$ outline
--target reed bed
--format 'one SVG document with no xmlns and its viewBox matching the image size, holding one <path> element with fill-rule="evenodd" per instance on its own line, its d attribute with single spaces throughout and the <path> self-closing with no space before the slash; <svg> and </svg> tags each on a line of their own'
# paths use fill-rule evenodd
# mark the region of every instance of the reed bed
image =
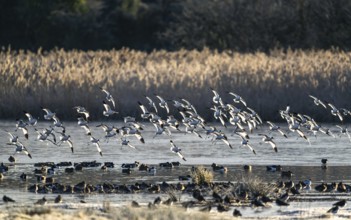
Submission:
<svg viewBox="0 0 351 220">
<path fill-rule="evenodd" d="M 211 112 L 206 108 L 211 106 L 212 96 L 211 88 L 215 88 L 226 102 L 232 102 L 226 91 L 231 91 L 239 94 L 246 100 L 248 105 L 256 110 L 264 119 L 274 120 L 279 118 L 277 111 L 290 104 L 293 111 L 310 114 L 318 119 L 326 121 L 335 119 L 327 114 L 322 109 L 314 105 L 308 94 L 312 94 L 333 103 L 338 107 L 350 108 L 351 88 L 351 53 L 337 50 L 319 51 L 312 50 L 308 51 L 297 50 L 291 51 L 274 50 L 269 53 L 241 53 L 230 51 L 217 52 L 206 49 L 202 51 L 194 51 L 181 50 L 174 52 L 169 52 L 161 50 L 148 53 L 128 49 L 105 51 L 90 51 L 86 52 L 57 50 L 47 52 L 39 50 L 35 53 L 23 51 L 14 51 L 9 49 L 0 51 L 0 118 L 12 118 L 23 117 L 23 109 L 35 115 L 43 115 L 39 106 L 44 106 L 56 111 L 59 117 L 63 119 L 74 119 L 76 115 L 71 107 L 79 105 L 85 106 L 92 114 L 93 119 L 102 119 L 102 102 L 104 95 L 98 88 L 105 87 L 117 98 L 117 109 L 120 113 L 118 117 L 139 115 L 138 101 L 146 102 L 143 95 L 152 95 L 156 93 L 167 99 L 176 99 L 180 97 L 184 97 L 193 103 L 204 117 L 211 118 Z"/>
<path fill-rule="evenodd" d="M 128 220 L 132 219 L 145 220 L 153 219 L 157 220 L 170 219 L 168 220 L 189 219 L 230 219 L 230 216 L 223 214 L 214 214 L 202 213 L 198 211 L 187 211 L 182 208 L 173 206 L 173 207 L 166 206 L 153 209 L 150 209 L 145 206 L 138 208 L 134 208 L 127 206 L 117 207 L 113 207 L 106 209 L 102 208 L 102 209 L 83 208 L 75 210 L 71 210 L 62 208 L 44 207 L 38 207 L 32 206 L 24 208 L 8 207 L 0 213 L 0 217 L 3 219 L 15 219 L 19 220 L 23 219 L 37 219 L 35 220 L 56 219 L 64 220 L 72 219 L 76 220 L 81 219 L 90 220 L 105 220 L 109 219 L 122 220 Z"/>
</svg>

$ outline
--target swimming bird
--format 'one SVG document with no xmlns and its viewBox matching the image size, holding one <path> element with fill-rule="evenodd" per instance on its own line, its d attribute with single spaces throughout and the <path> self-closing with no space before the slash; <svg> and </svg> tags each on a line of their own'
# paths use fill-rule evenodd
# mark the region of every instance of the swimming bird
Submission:
<svg viewBox="0 0 351 220">
<path fill-rule="evenodd" d="M 333 206 L 332 208 L 327 211 L 327 213 L 331 213 L 336 214 L 339 210 L 339 206 Z"/>
<path fill-rule="evenodd" d="M 57 203 L 62 203 L 63 200 L 61 195 L 59 195 L 55 198 L 54 202 Z"/>
<path fill-rule="evenodd" d="M 38 201 L 33 204 L 37 205 L 45 205 L 47 202 L 46 197 L 45 199 L 45 195 L 43 198 L 38 200 Z"/>
<path fill-rule="evenodd" d="M 72 108 L 75 109 L 76 109 L 77 113 L 82 114 L 85 116 L 86 121 L 89 121 L 90 114 L 89 113 L 84 107 L 80 106 L 76 106 Z"/>
<path fill-rule="evenodd" d="M 16 160 L 12 155 L 10 156 L 9 156 L 8 160 L 10 161 L 8 162 L 15 163 L 16 161 Z"/>
<path fill-rule="evenodd" d="M 28 119 L 28 124 L 32 126 L 35 126 L 37 123 L 37 119 L 36 119 L 29 113 L 25 111 L 24 112 Z"/>
<path fill-rule="evenodd" d="M 115 101 L 110 92 L 108 92 L 105 88 L 104 90 L 101 86 L 100 89 L 100 90 L 104 92 L 106 95 L 106 100 L 112 103 L 113 108 L 115 108 Z"/>
<path fill-rule="evenodd" d="M 118 114 L 119 113 L 111 109 L 111 107 L 104 101 L 103 100 L 103 105 L 105 109 L 103 112 L 103 115 L 107 117 L 109 117 L 109 116 L 114 114 Z"/>
<path fill-rule="evenodd" d="M 279 206 L 289 206 L 290 204 L 285 201 L 282 200 L 278 198 L 276 200 L 276 204 Z"/>
<path fill-rule="evenodd" d="M 17 119 L 16 122 L 16 127 L 15 131 L 19 130 L 18 129 L 22 130 L 23 133 L 26 139 L 30 138 L 29 137 L 28 133 L 28 129 L 26 128 L 27 124 L 28 123 L 23 122 L 23 120 Z"/>
<path fill-rule="evenodd" d="M 275 152 L 279 152 L 278 151 L 277 147 L 274 141 L 272 140 L 275 138 L 271 137 L 270 137 L 264 134 L 259 134 L 257 135 L 263 136 L 262 141 L 266 143 L 269 143 L 271 145 Z"/>
<path fill-rule="evenodd" d="M 157 170 L 155 167 L 150 167 L 152 168 L 148 168 L 148 173 L 151 175 L 155 175 Z"/>
<path fill-rule="evenodd" d="M 11 198 L 5 195 L 3 197 L 3 202 L 8 203 L 9 202 L 13 203 L 16 201 Z"/>
<path fill-rule="evenodd" d="M 345 207 L 347 203 L 348 202 L 344 199 L 341 200 L 333 204 L 333 206 L 337 206 L 341 208 Z"/>
<path fill-rule="evenodd" d="M 206 201 L 205 200 L 205 199 L 200 190 L 199 189 L 195 189 L 193 192 L 192 196 L 194 196 L 192 197 L 196 199 L 200 202 Z"/>
<path fill-rule="evenodd" d="M 99 139 L 96 138 L 90 135 L 90 139 L 91 143 L 92 143 L 96 146 L 98 151 L 100 155 L 101 157 L 102 155 L 102 151 L 100 147 L 100 144 Z"/>
<path fill-rule="evenodd" d="M 311 97 L 313 100 L 315 104 L 315 105 L 319 106 L 320 105 L 324 107 L 325 108 L 327 108 L 326 104 L 323 103 L 325 102 L 323 102 L 319 99 L 311 95 L 308 96 Z"/>
<path fill-rule="evenodd" d="M 178 155 L 182 160 L 186 161 L 185 157 L 182 155 L 181 150 L 181 149 L 176 146 L 172 140 L 170 140 L 171 145 L 171 149 L 170 147 L 171 152 L 172 152 Z"/>
<path fill-rule="evenodd" d="M 41 107 L 42 110 L 45 111 L 46 115 L 45 113 L 44 118 L 46 120 L 52 120 L 53 118 L 56 114 L 57 113 L 52 112 L 50 109 Z"/>
<path fill-rule="evenodd" d="M 227 167 L 220 165 L 215 164 L 217 163 L 212 163 L 211 168 L 212 166 L 213 171 L 223 173 L 221 174 L 226 173 L 227 173 L 228 169 Z"/>
<path fill-rule="evenodd" d="M 159 106 L 162 108 L 166 109 L 167 113 L 169 113 L 169 108 L 167 102 L 160 96 L 155 94 L 155 95 L 160 101 Z"/>
<path fill-rule="evenodd" d="M 304 184 L 306 189 L 311 189 L 312 181 L 311 179 L 306 179 L 308 180 L 304 180 L 303 183 Z"/>
<path fill-rule="evenodd" d="M 267 124 L 269 124 L 269 127 L 270 131 L 277 131 L 283 136 L 286 138 L 287 138 L 287 136 L 280 128 L 280 126 L 278 126 L 273 123 L 269 121 L 267 121 Z"/>
<path fill-rule="evenodd" d="M 238 209 L 234 209 L 233 214 L 234 217 L 241 217 L 242 215 L 240 211 Z"/>
</svg>

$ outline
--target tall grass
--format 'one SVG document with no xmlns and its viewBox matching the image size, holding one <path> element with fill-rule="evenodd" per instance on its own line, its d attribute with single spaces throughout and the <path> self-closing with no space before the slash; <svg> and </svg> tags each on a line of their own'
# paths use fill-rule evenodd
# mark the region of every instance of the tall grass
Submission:
<svg viewBox="0 0 351 220">
<path fill-rule="evenodd" d="M 167 219 L 171 220 L 186 219 L 212 219 L 215 217 L 218 219 L 227 219 L 231 216 L 223 215 L 216 216 L 216 214 L 202 213 L 195 211 L 186 211 L 182 208 L 173 206 L 158 207 L 157 209 L 149 209 L 144 206 L 140 208 L 133 208 L 125 206 L 120 207 L 112 207 L 107 210 L 103 210 L 83 208 L 75 210 L 69 210 L 49 207 L 45 208 L 39 208 L 31 207 L 25 208 L 7 207 L 7 209 L 0 213 L 1 219 L 19 219 L 17 220 L 26 219 L 58 219 L 62 220 L 67 219 L 97 219 L 101 220 L 114 219 L 118 220 L 123 219 L 137 219 L 142 220 L 155 219 Z"/>
<path fill-rule="evenodd" d="M 39 106 L 44 106 L 56 111 L 62 119 L 71 119 L 75 118 L 73 106 L 80 105 L 84 106 L 92 113 L 93 119 L 102 118 L 102 102 L 104 95 L 98 87 L 108 88 L 117 100 L 117 108 L 121 116 L 130 115 L 134 116 L 139 115 L 137 100 L 145 102 L 143 95 L 156 93 L 168 99 L 175 99 L 179 97 L 184 97 L 193 103 L 206 118 L 212 113 L 206 108 L 211 105 L 212 95 L 210 88 L 216 89 L 225 101 L 232 102 L 230 97 L 224 92 L 231 91 L 239 94 L 246 100 L 248 105 L 256 110 L 265 119 L 273 120 L 278 118 L 277 110 L 284 108 L 287 103 L 291 105 L 293 111 L 309 113 L 320 119 L 329 120 L 333 117 L 326 116 L 325 112 L 315 106 L 307 94 L 311 94 L 334 103 L 338 107 L 350 107 L 351 89 L 351 53 L 336 50 L 322 51 L 291 51 L 273 50 L 268 54 L 259 52 L 246 54 L 229 51 L 218 52 L 206 49 L 202 51 L 193 51 L 181 50 L 176 52 L 156 51 L 148 53 L 126 49 L 121 50 L 86 52 L 57 50 L 49 52 L 39 51 L 35 53 L 9 50 L 0 51 L 0 118 L 15 118 L 23 115 L 22 110 L 30 111 L 35 115 L 43 115 Z"/>
</svg>

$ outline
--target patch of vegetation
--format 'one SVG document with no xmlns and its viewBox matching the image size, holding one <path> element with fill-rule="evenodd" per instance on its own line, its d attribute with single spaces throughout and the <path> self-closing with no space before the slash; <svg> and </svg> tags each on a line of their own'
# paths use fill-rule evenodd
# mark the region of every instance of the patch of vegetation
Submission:
<svg viewBox="0 0 351 220">
<path fill-rule="evenodd" d="M 198 166 L 200 167 L 195 167 L 195 169 L 191 171 L 191 173 L 192 181 L 197 184 L 202 185 L 200 184 L 210 183 L 212 182 L 214 178 L 213 176 L 213 172 L 202 166 Z"/>
</svg>

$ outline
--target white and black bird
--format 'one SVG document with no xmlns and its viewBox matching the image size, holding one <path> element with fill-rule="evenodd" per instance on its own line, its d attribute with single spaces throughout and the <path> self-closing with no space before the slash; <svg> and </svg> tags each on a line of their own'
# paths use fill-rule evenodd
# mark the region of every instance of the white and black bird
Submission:
<svg viewBox="0 0 351 220">
<path fill-rule="evenodd" d="M 103 105 L 105 110 L 103 111 L 103 115 L 107 117 L 109 117 L 109 116 L 114 114 L 118 114 L 118 112 L 111 109 L 110 105 L 109 105 L 104 101 L 103 100 Z"/>
<path fill-rule="evenodd" d="M 169 108 L 167 102 L 164 100 L 166 99 L 164 99 L 160 96 L 155 94 L 155 95 L 160 101 L 159 106 L 162 108 L 166 109 L 167 113 L 169 113 Z"/>
<path fill-rule="evenodd" d="M 158 135 L 160 135 L 164 133 L 168 135 L 169 136 L 171 136 L 171 132 L 166 128 L 165 127 L 161 127 L 159 124 L 155 123 L 153 123 L 154 127 L 156 128 L 155 135 L 152 137 L 154 138 Z"/>
<path fill-rule="evenodd" d="M 6 144 L 10 145 L 17 145 L 15 144 L 19 141 L 18 140 L 19 137 L 11 133 L 6 131 L 9 135 L 10 136 L 9 139 L 9 143 Z"/>
<path fill-rule="evenodd" d="M 258 134 L 259 136 L 263 136 L 262 141 L 265 143 L 267 143 L 271 145 L 275 152 L 278 152 L 277 146 L 276 145 L 274 141 L 273 142 L 274 137 L 266 135 L 267 134 Z"/>
<path fill-rule="evenodd" d="M 331 109 L 331 114 L 335 116 L 338 116 L 339 120 L 342 121 L 343 121 L 343 117 L 339 110 L 340 109 L 338 109 L 333 105 L 334 104 L 328 103 L 328 105 Z"/>
<path fill-rule="evenodd" d="M 139 106 L 141 109 L 143 113 L 141 114 L 141 118 L 146 119 L 148 119 L 151 115 L 147 108 L 140 102 L 138 101 Z"/>
<path fill-rule="evenodd" d="M 151 109 L 152 107 L 154 109 L 156 113 L 158 113 L 157 106 L 156 108 L 156 103 L 149 97 L 145 95 L 145 97 L 148 101 L 148 103 Z"/>
<path fill-rule="evenodd" d="M 28 119 L 28 122 L 27 123 L 32 126 L 35 126 L 37 123 L 37 119 L 35 118 L 29 113 L 25 111 L 24 112 L 25 114 Z"/>
<path fill-rule="evenodd" d="M 42 142 L 47 142 L 45 141 L 50 142 L 53 144 L 56 145 L 56 143 L 52 140 L 48 139 L 48 135 L 46 134 L 46 130 L 45 130 L 42 132 L 38 131 L 35 127 L 35 130 L 37 133 L 38 134 L 37 139 L 38 140 Z"/>
<path fill-rule="evenodd" d="M 59 145 L 63 144 L 61 143 L 66 143 L 68 144 L 70 148 L 72 153 L 74 153 L 73 143 L 72 142 L 70 138 L 72 137 L 69 135 L 64 134 L 66 133 L 61 132 L 60 141 L 58 144 Z"/>
<path fill-rule="evenodd" d="M 77 118 L 78 122 L 77 122 L 79 126 L 81 126 L 88 125 L 88 121 L 84 118 L 83 117 L 79 117 Z"/>
<path fill-rule="evenodd" d="M 249 140 L 245 139 L 246 138 L 240 137 L 242 138 L 241 145 L 245 147 L 248 147 L 255 155 L 256 153 L 256 152 L 253 148 L 249 143 Z"/>
<path fill-rule="evenodd" d="M 269 121 L 267 121 L 267 124 L 269 124 L 269 127 L 270 131 L 277 131 L 283 136 L 286 138 L 287 138 L 287 135 L 281 130 L 280 126 L 277 125 Z"/>
<path fill-rule="evenodd" d="M 44 118 L 46 120 L 52 120 L 53 118 L 56 114 L 57 113 L 52 112 L 50 109 L 41 107 L 44 112 L 45 110 L 46 115 L 45 113 Z"/>
<path fill-rule="evenodd" d="M 132 145 L 130 143 L 130 141 L 125 138 L 121 138 L 122 144 L 122 146 L 129 146 L 130 148 L 137 149 Z"/>
<path fill-rule="evenodd" d="M 53 117 L 54 123 L 53 121 L 53 126 L 58 128 L 62 128 L 62 132 L 65 133 L 65 127 L 58 117 L 55 115 Z"/>
<path fill-rule="evenodd" d="M 16 127 L 15 131 L 19 130 L 18 129 L 22 130 L 23 133 L 26 139 L 30 138 L 29 137 L 28 130 L 26 127 L 28 124 L 24 122 L 22 121 L 24 120 L 17 119 L 16 122 Z"/>
<path fill-rule="evenodd" d="M 182 155 L 181 150 L 181 149 L 176 146 L 172 140 L 170 140 L 171 145 L 171 149 L 170 147 L 171 152 L 172 152 L 178 155 L 182 160 L 186 161 L 185 157 Z"/>
<path fill-rule="evenodd" d="M 350 141 L 351 141 L 351 137 L 350 133 L 349 133 L 347 128 L 345 127 L 339 126 L 341 125 L 336 125 L 336 128 L 337 126 L 340 130 L 340 135 L 347 135 Z"/>
<path fill-rule="evenodd" d="M 102 155 L 102 151 L 100 146 L 100 142 L 99 139 L 96 138 L 90 135 L 90 142 L 94 144 L 97 148 L 97 149 L 99 153 L 101 157 Z"/>
<path fill-rule="evenodd" d="M 233 101 L 236 103 L 240 103 L 240 102 L 245 106 L 247 106 L 246 101 L 240 96 L 239 95 L 232 92 L 229 92 L 227 93 L 233 96 L 234 96 Z"/>
<path fill-rule="evenodd" d="M 212 99 L 215 104 L 219 104 L 221 100 L 221 98 L 218 92 L 211 88 L 211 90 L 214 94 L 213 98 Z"/>
<path fill-rule="evenodd" d="M 214 136 L 213 141 L 216 141 L 221 140 L 228 146 L 232 149 L 233 149 L 232 145 L 229 142 L 227 136 L 222 132 L 214 131 L 209 134 L 212 134 Z"/>
<path fill-rule="evenodd" d="M 110 92 L 105 89 L 104 89 L 101 87 L 100 86 L 100 90 L 104 92 L 106 95 L 106 100 L 112 103 L 113 108 L 117 108 L 115 106 L 115 101 L 113 97 Z"/>
<path fill-rule="evenodd" d="M 327 108 L 326 104 L 324 102 L 317 98 L 311 95 L 308 96 L 311 97 L 313 100 L 315 104 L 315 105 L 319 106 L 320 105 L 324 107 L 325 108 Z"/>
<path fill-rule="evenodd" d="M 32 158 L 32 157 L 28 150 L 27 149 L 22 143 L 18 141 L 15 145 L 16 146 L 14 156 L 16 153 L 20 153 L 22 152 L 27 155 L 31 160 Z"/>
<path fill-rule="evenodd" d="M 75 108 L 78 114 L 83 114 L 85 116 L 85 120 L 88 121 L 89 121 L 90 114 L 89 113 L 84 107 L 80 106 L 77 106 L 73 107 L 74 110 Z"/>
</svg>

